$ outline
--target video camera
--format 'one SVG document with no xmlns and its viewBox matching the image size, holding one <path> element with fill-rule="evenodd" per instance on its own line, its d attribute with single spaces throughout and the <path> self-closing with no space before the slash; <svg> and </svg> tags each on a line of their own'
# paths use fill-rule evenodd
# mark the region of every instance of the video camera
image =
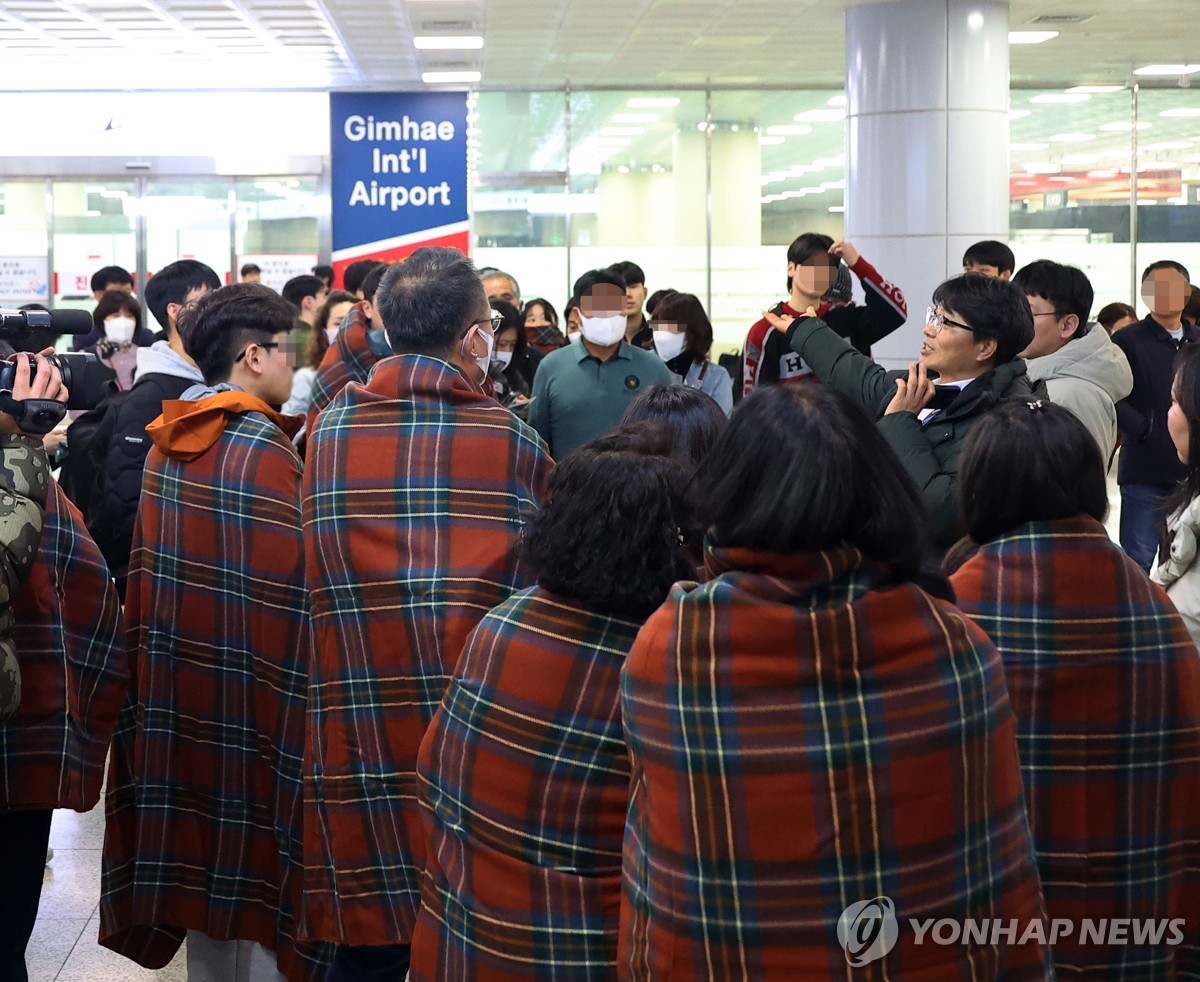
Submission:
<svg viewBox="0 0 1200 982">
<path fill-rule="evenodd" d="M 94 328 L 92 316 L 87 311 L 74 309 L 53 310 L 0 308 L 0 340 L 6 341 L 19 351 L 28 349 L 28 341 L 31 336 L 40 335 L 89 334 Z M 52 354 L 48 359 L 59 368 L 63 381 L 69 392 L 67 409 L 80 410 L 96 407 L 104 394 L 104 382 L 109 377 L 93 354 L 82 352 Z M 0 390 L 12 391 L 17 366 L 14 362 L 0 360 Z M 36 368 L 31 365 L 31 377 Z"/>
</svg>

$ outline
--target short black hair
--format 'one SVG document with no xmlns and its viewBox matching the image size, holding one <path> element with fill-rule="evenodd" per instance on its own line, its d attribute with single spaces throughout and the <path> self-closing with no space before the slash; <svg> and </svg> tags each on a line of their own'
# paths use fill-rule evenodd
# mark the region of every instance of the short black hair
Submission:
<svg viewBox="0 0 1200 982">
<path fill-rule="evenodd" d="M 675 582 L 695 578 L 695 571 L 686 554 L 685 543 L 699 536 L 687 493 L 688 473 L 671 455 L 667 435 L 654 424 L 642 423 L 620 428 L 576 449 L 553 469 L 542 506 L 523 531 L 521 549 L 541 587 L 597 613 L 641 619 L 660 607 Z"/>
<path fill-rule="evenodd" d="M 680 323 L 683 327 L 686 339 L 685 350 L 690 353 L 696 362 L 704 362 L 710 354 L 713 342 L 713 328 L 700 300 L 695 295 L 684 293 L 673 293 L 663 299 L 655 310 L 653 316 L 654 321 Z"/>
<path fill-rule="evenodd" d="M 1152 276 L 1153 272 L 1160 269 L 1170 269 L 1180 273 L 1191 284 L 1189 271 L 1186 267 L 1177 261 L 1169 260 L 1161 260 L 1148 265 L 1142 273 L 1141 282 L 1144 282 Z"/>
<path fill-rule="evenodd" d="M 111 284 L 126 285 L 133 286 L 133 279 L 129 271 L 120 266 L 113 265 L 103 267 L 95 272 L 92 276 L 90 282 L 92 292 L 103 291 Z"/>
<path fill-rule="evenodd" d="M 240 275 L 243 277 L 250 274 L 257 273 L 261 273 L 261 268 L 259 265 L 252 263 L 246 263 L 241 266 L 240 271 Z"/>
<path fill-rule="evenodd" d="M 93 313 L 93 322 L 97 330 L 104 331 L 104 321 L 111 315 L 124 311 L 130 315 L 136 323 L 135 331 L 142 326 L 142 313 L 141 306 L 133 295 L 119 290 L 109 290 L 103 293 Z"/>
<path fill-rule="evenodd" d="M 713 545 L 781 553 L 816 552 L 844 545 L 858 548 L 867 558 L 889 565 L 897 580 L 913 581 L 920 573 L 927 535 L 927 518 L 918 489 L 874 421 L 856 401 L 827 385 L 761 387 L 741 402 L 697 473 L 700 517 Z"/>
<path fill-rule="evenodd" d="M 646 278 L 643 269 L 632 261 L 620 261 L 612 264 L 608 269 L 623 279 L 627 287 L 646 284 Z"/>
<path fill-rule="evenodd" d="M 143 293 L 146 305 L 164 331 L 170 332 L 169 319 L 167 309 L 169 304 L 183 304 L 189 292 L 204 287 L 214 291 L 222 285 L 216 273 L 205 264 L 195 260 L 185 259 L 169 264 L 148 280 Z"/>
<path fill-rule="evenodd" d="M 1175 358 L 1175 371 L 1171 393 L 1173 401 L 1177 402 L 1188 425 L 1188 462 L 1184 466 L 1184 477 L 1173 495 L 1168 498 L 1163 510 L 1165 514 L 1172 514 L 1200 495 L 1200 345 L 1185 344 L 1179 350 Z M 1166 532 L 1165 523 L 1161 531 Z"/>
<path fill-rule="evenodd" d="M 1063 519 L 1085 514 L 1103 522 L 1108 506 L 1104 459 L 1095 439 L 1071 411 L 1043 400 L 1019 400 L 1002 403 L 979 418 L 964 442 L 959 482 L 960 505 L 970 539 L 983 545 L 1027 523 Z"/>
<path fill-rule="evenodd" d="M 1122 302 L 1113 302 L 1103 307 L 1097 314 L 1097 320 L 1107 331 L 1111 332 L 1114 325 L 1122 319 L 1131 318 L 1136 321 L 1139 319 L 1136 309 L 1130 305 Z"/>
<path fill-rule="evenodd" d="M 577 302 L 590 293 L 595 286 L 602 284 L 615 286 L 623 292 L 626 288 L 626 284 L 623 278 L 610 269 L 594 269 L 584 273 L 575 282 L 572 293 L 572 299 Z"/>
<path fill-rule="evenodd" d="M 325 282 L 316 275 L 302 274 L 289 280 L 284 285 L 281 292 L 282 298 L 300 309 L 303 299 L 309 297 L 314 297 L 325 289 Z"/>
<path fill-rule="evenodd" d="M 1189 299 L 1182 313 L 1182 317 L 1191 321 L 1194 323 L 1200 320 L 1200 287 L 1193 286 L 1190 295 Z"/>
<path fill-rule="evenodd" d="M 376 293 L 374 303 L 392 348 L 397 352 L 413 352 L 445 357 L 470 328 L 476 305 L 487 301 L 474 264 L 459 250 L 447 247 L 425 247 L 417 250 L 403 262 L 394 264 L 387 269 Z"/>
<path fill-rule="evenodd" d="M 963 257 L 962 266 L 977 265 L 991 266 L 997 268 L 1001 273 L 1007 271 L 1011 273 L 1015 268 L 1015 257 L 1010 247 L 1004 243 L 996 240 L 984 240 L 974 244 L 966 250 Z"/>
<path fill-rule="evenodd" d="M 383 277 L 392 264 L 381 262 L 369 271 L 361 284 L 361 291 L 365 300 L 372 302 L 377 292 Z"/>
<path fill-rule="evenodd" d="M 252 341 L 259 343 L 269 342 L 278 333 L 291 331 L 295 323 L 295 312 L 292 306 L 273 290 L 260 284 L 240 283 L 220 288 L 200 298 L 186 314 L 186 328 L 181 332 L 185 351 L 197 365 L 209 385 L 227 381 L 231 375 L 235 359 L 246 344 Z"/>
<path fill-rule="evenodd" d="M 516 330 L 515 346 L 513 350 L 512 365 L 523 365 L 525 357 L 528 352 L 528 341 L 524 325 L 523 315 L 520 309 L 511 303 L 494 297 L 489 302 L 492 310 L 499 314 L 502 318 L 500 327 L 494 331 L 498 340 L 500 334 L 508 330 Z"/>
<path fill-rule="evenodd" d="M 648 316 L 653 317 L 658 305 L 667 297 L 677 292 L 675 289 L 671 288 L 657 290 L 648 297 L 646 304 L 646 312 Z"/>
<path fill-rule="evenodd" d="M 970 325 L 977 340 L 996 340 L 995 366 L 1012 361 L 1031 344 L 1034 336 L 1033 316 L 1025 291 L 1012 282 L 978 273 L 965 273 L 951 278 L 938 286 L 933 295 L 933 304 L 958 314 Z"/>
<path fill-rule="evenodd" d="M 1079 324 L 1074 337 L 1082 337 L 1087 333 L 1089 320 L 1094 299 L 1094 290 L 1086 274 L 1078 267 L 1062 264 L 1049 260 L 1038 260 L 1024 266 L 1011 280 L 1029 296 L 1039 297 L 1052 305 L 1056 318 L 1060 319 L 1070 314 L 1076 314 Z"/>
<path fill-rule="evenodd" d="M 822 257 L 822 261 L 832 267 L 838 266 L 840 260 L 829 253 L 829 249 L 833 246 L 834 242 L 833 238 L 825 234 L 808 232 L 797 236 L 790 245 L 787 252 L 787 261 L 796 265 L 803 265 L 817 255 Z"/>
<path fill-rule="evenodd" d="M 351 293 L 359 292 L 366 277 L 377 266 L 382 265 L 382 261 L 375 259 L 363 259 L 350 264 L 346 268 L 343 275 L 343 286 L 345 290 Z"/>
<path fill-rule="evenodd" d="M 728 424 L 728 418 L 718 404 L 707 394 L 697 389 L 681 385 L 656 384 L 645 390 L 630 403 L 621 419 L 621 425 L 643 422 L 650 422 L 661 426 L 670 436 L 672 452 L 681 459 L 693 470 L 705 459 Z"/>
<path fill-rule="evenodd" d="M 530 300 L 524 304 L 522 312 L 523 319 L 528 317 L 530 310 L 535 306 L 541 306 L 545 317 L 553 326 L 558 327 L 559 322 L 557 312 L 554 306 L 546 299 L 539 297 Z"/>
<path fill-rule="evenodd" d="M 327 287 L 331 287 L 334 275 L 334 270 L 331 265 L 319 264 L 312 267 L 312 273 L 323 281 Z"/>
</svg>

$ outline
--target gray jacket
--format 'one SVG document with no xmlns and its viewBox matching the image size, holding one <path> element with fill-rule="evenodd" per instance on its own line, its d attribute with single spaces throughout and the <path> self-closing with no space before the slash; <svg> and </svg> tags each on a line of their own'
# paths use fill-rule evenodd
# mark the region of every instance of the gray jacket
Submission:
<svg viewBox="0 0 1200 982">
<path fill-rule="evenodd" d="M 1069 342 L 1057 352 L 1028 360 L 1026 364 L 1030 380 L 1035 383 L 1044 382 L 1051 401 L 1068 409 L 1084 424 L 1099 446 L 1106 466 L 1115 449 L 1118 433 L 1116 403 L 1128 396 L 1134 387 L 1133 374 L 1126 356 L 1103 328 L 1092 324 L 1088 333 Z"/>
</svg>

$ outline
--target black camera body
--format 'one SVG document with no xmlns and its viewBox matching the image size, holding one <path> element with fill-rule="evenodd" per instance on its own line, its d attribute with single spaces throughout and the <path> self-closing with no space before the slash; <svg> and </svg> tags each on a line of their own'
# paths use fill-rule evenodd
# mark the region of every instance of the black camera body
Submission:
<svg viewBox="0 0 1200 982">
<path fill-rule="evenodd" d="M 34 336 L 73 334 L 89 334 L 94 328 L 92 317 L 86 310 L 43 310 L 39 309 L 17 310 L 0 308 L 0 338 L 19 350 L 29 351 L 28 342 Z M 82 410 L 95 407 L 104 395 L 104 382 L 109 377 L 93 354 L 82 352 L 52 354 L 48 359 L 58 367 L 69 394 L 67 409 Z M 10 361 L 0 361 L 0 391 L 12 391 L 17 365 Z M 31 364 L 31 381 L 37 367 Z"/>
</svg>

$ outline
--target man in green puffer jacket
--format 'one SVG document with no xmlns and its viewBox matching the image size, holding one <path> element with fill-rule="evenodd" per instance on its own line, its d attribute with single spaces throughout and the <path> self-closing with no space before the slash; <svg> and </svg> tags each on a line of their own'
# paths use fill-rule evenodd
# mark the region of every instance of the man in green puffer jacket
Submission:
<svg viewBox="0 0 1200 982">
<path fill-rule="evenodd" d="M 950 279 L 936 289 L 926 320 L 919 359 L 906 371 L 888 371 L 858 351 L 809 310 L 807 316 L 791 320 L 774 317 L 772 325 L 788 334 L 789 343 L 820 379 L 855 398 L 874 415 L 883 434 L 922 493 L 930 518 L 933 545 L 942 553 L 965 534 L 956 494 L 961 447 L 969 431 L 986 411 L 1005 399 L 1048 399 L 1044 387 L 1034 388 L 1018 355 L 1034 338 L 1033 318 L 1025 293 L 1013 283 L 969 272 Z"/>
<path fill-rule="evenodd" d="M 21 683 L 13 636 L 12 602 L 31 567 L 39 545 L 50 478 L 49 462 L 42 445 L 42 435 L 23 432 L 14 416 L 0 411 L 0 726 L 18 709 L 21 697 Z M 2 392 L 19 403 L 27 399 L 52 400 L 64 403 L 64 413 L 67 393 L 58 370 L 46 357 L 17 354 L 12 392 Z M 31 362 L 37 371 L 31 374 Z"/>
</svg>

